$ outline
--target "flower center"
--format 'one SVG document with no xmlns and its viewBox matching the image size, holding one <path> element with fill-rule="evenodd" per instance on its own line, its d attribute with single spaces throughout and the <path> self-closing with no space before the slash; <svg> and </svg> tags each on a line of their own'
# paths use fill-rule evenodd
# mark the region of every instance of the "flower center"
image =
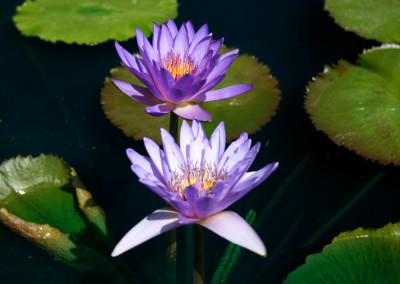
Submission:
<svg viewBox="0 0 400 284">
<path fill-rule="evenodd" d="M 195 186 L 199 190 L 199 195 L 212 194 L 212 188 L 220 182 L 226 180 L 227 174 L 224 169 L 218 170 L 215 166 L 201 165 L 196 164 L 190 164 L 186 167 L 181 170 L 183 171 L 178 173 L 174 171 L 171 174 L 171 179 L 169 184 L 169 188 L 174 192 L 178 192 L 183 199 L 185 199 L 184 194 L 185 188 L 191 185 Z"/>
<path fill-rule="evenodd" d="M 160 60 L 161 62 L 161 66 L 169 71 L 175 79 L 177 81 L 186 74 L 190 73 L 194 70 L 195 66 L 194 60 L 189 57 L 185 56 L 182 60 L 178 53 L 176 56 L 174 52 L 169 52 L 167 56 L 162 60 Z"/>
</svg>

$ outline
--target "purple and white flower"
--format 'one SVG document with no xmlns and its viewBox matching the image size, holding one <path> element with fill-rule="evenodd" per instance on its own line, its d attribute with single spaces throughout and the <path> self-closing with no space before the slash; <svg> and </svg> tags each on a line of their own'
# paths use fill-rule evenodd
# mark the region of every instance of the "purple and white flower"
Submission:
<svg viewBox="0 0 400 284">
<path fill-rule="evenodd" d="M 207 24 L 203 25 L 196 33 L 191 22 L 183 23 L 179 30 L 171 18 L 167 23 L 163 23 L 160 27 L 154 23 L 152 45 L 142 32 L 136 27 L 136 35 L 140 56 L 134 56 L 115 42 L 116 49 L 121 59 L 125 65 L 147 88 L 134 85 L 117 79 L 113 79 L 114 84 L 123 92 L 135 100 L 148 105 L 145 109 L 147 113 L 157 116 L 162 116 L 172 111 L 179 116 L 191 120 L 195 118 L 201 121 L 209 121 L 213 116 L 196 103 L 226 99 L 243 93 L 252 89 L 253 85 L 240 84 L 227 87 L 222 89 L 210 91 L 225 77 L 227 70 L 238 55 L 238 48 L 218 55 L 223 39 L 212 41 L 212 33 L 209 33 Z"/>
<path fill-rule="evenodd" d="M 260 148 L 260 142 L 251 147 L 251 140 L 245 132 L 225 150 L 226 141 L 224 123 L 220 123 L 208 140 L 200 123 L 195 119 L 191 127 L 184 120 L 180 132 L 180 147 L 176 144 L 171 134 L 161 128 L 163 150 L 152 140 L 144 138 L 145 147 L 150 157 L 145 157 L 139 154 L 132 149 L 127 149 L 127 154 L 132 163 L 131 169 L 138 176 L 140 181 L 166 201 L 172 207 L 167 207 L 156 210 L 136 225 L 125 235 L 112 252 L 112 256 L 116 256 L 160 234 L 183 225 L 196 223 L 205 227 L 231 242 L 264 256 L 266 252 L 265 246 L 259 236 L 245 220 L 232 211 L 222 211 L 242 197 L 266 179 L 278 166 L 277 162 L 269 164 L 257 171 L 247 172 Z"/>
</svg>

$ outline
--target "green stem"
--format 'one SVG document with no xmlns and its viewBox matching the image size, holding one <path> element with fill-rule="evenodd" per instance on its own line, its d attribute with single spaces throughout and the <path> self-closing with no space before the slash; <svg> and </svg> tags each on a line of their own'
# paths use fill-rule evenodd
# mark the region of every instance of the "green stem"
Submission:
<svg viewBox="0 0 400 284">
<path fill-rule="evenodd" d="M 204 230 L 202 226 L 196 224 L 195 227 L 195 239 L 194 260 L 194 284 L 203 284 L 204 282 Z"/>
<path fill-rule="evenodd" d="M 167 270 L 167 284 L 176 284 L 177 280 L 176 274 L 177 272 L 176 261 L 177 263 L 177 250 L 176 233 L 176 229 L 166 232 L 166 244 L 167 250 L 166 248 Z M 173 136 L 174 140 L 178 143 L 178 125 L 179 119 L 177 115 L 172 112 L 170 114 L 170 118 L 169 133 Z"/>
<path fill-rule="evenodd" d="M 170 114 L 170 118 L 169 131 L 171 135 L 172 135 L 175 140 L 176 143 L 178 143 L 178 127 L 179 117 L 175 114 L 172 111 Z"/>
<path fill-rule="evenodd" d="M 167 250 L 166 248 L 167 269 L 167 283 L 170 284 L 175 284 L 176 282 L 176 251 L 177 247 L 176 236 L 176 229 L 169 231 L 166 234 L 166 244 Z"/>
</svg>

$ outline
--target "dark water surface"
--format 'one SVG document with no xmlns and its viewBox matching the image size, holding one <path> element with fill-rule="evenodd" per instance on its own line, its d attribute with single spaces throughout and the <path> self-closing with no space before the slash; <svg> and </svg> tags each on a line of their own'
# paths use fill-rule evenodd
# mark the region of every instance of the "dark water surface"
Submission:
<svg viewBox="0 0 400 284">
<path fill-rule="evenodd" d="M 267 246 L 269 256 L 265 259 L 244 250 L 235 270 L 229 279 L 229 283 L 281 283 L 288 273 L 304 262 L 305 256 L 319 251 L 342 231 L 363 227 L 378 227 L 400 220 L 398 175 L 400 171 L 393 167 L 383 167 L 334 144 L 322 133 L 315 130 L 303 107 L 304 91 L 309 80 L 323 70 L 324 65 L 336 63 L 341 57 L 352 62 L 362 50 L 377 44 L 342 30 L 323 10 L 323 1 L 311 0 L 267 1 L 188 1 L 180 1 L 177 25 L 191 18 L 196 29 L 207 22 L 215 38 L 225 37 L 225 45 L 239 47 L 241 52 L 254 55 L 271 68 L 271 72 L 279 82 L 282 98 L 277 114 L 262 130 L 253 136 L 253 140 L 269 144 L 261 150 L 252 169 L 257 169 L 269 162 L 280 161 L 280 167 L 269 179 L 230 208 L 243 216 L 252 208 L 257 212 L 256 229 Z M 127 137 L 107 120 L 100 106 L 100 90 L 110 70 L 120 62 L 112 41 L 94 47 L 50 43 L 21 36 L 10 20 L 16 8 L 22 1 L 2 1 L 0 3 L 0 161 L 20 154 L 36 156 L 43 152 L 59 155 L 75 168 L 84 183 L 106 212 L 118 237 L 122 237 L 131 227 L 151 212 L 164 205 L 162 200 L 137 182 L 137 178 L 130 170 L 130 163 L 125 154 L 125 149 L 130 146 L 145 154 L 142 143 Z M 0 230 L 0 283 L 6 283 L 91 283 L 93 279 L 60 263 L 1 225 Z M 157 237 L 126 253 L 127 259 L 139 283 L 163 283 L 164 265 L 164 237 Z M 205 233 L 205 280 L 209 281 L 228 242 L 210 232 Z M 179 250 L 179 278 L 181 283 L 190 283 L 190 262 L 184 259 L 186 251 Z M 384 176 L 370 188 L 363 187 L 381 171 Z M 135 38 L 123 44 L 127 49 L 133 51 L 137 48 Z M 185 232 L 183 227 L 177 231 L 182 245 Z"/>
</svg>

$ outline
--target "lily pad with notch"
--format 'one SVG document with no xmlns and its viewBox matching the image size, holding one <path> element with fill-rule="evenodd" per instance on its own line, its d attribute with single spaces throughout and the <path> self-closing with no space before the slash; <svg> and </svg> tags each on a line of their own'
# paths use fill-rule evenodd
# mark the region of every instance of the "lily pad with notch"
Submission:
<svg viewBox="0 0 400 284">
<path fill-rule="evenodd" d="M 357 66 L 341 59 L 337 65 L 330 67 L 326 67 L 324 72 L 319 74 L 315 80 L 308 85 L 305 106 L 316 128 L 322 130 L 336 143 L 346 147 L 369 159 L 377 161 L 383 164 L 391 164 L 400 165 L 400 46 L 391 44 L 367 50 L 359 56 Z"/>
</svg>

